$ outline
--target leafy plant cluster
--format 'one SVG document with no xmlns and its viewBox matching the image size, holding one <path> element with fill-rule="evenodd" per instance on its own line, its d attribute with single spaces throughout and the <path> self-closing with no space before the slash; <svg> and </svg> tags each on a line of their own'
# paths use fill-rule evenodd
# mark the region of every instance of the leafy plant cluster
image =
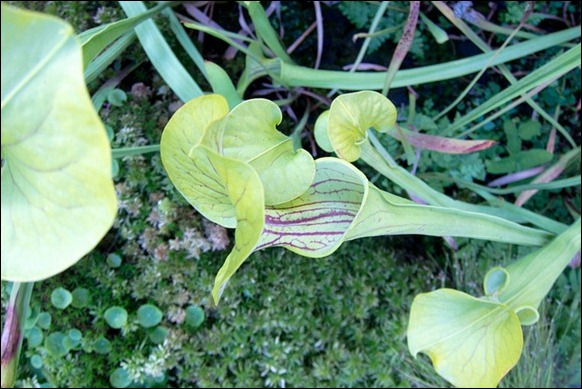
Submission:
<svg viewBox="0 0 582 389">
<path fill-rule="evenodd" d="M 160 141 L 161 131 L 182 103 L 158 77 L 146 74 L 127 76 L 128 60 L 121 58 L 94 82 L 96 86 L 111 77 L 93 96 L 93 103 L 100 108 L 114 150 L 113 172 L 119 211 L 113 228 L 96 250 L 66 274 L 40 283 L 25 323 L 25 377 L 20 386 L 248 386 L 278 387 L 301 385 L 340 387 L 369 386 L 442 386 L 447 384 L 433 374 L 429 361 L 413 362 L 403 345 L 412 296 L 419 291 L 452 286 L 476 296 L 482 295 L 480 280 L 489 268 L 535 252 L 531 249 L 457 238 L 451 245 L 457 249 L 445 252 L 434 238 L 378 238 L 365 243 L 349 242 L 325 260 L 302 260 L 277 248 L 252 255 L 253 266 L 244 266 L 232 280 L 218 308 L 209 299 L 211 283 L 234 236 L 221 227 L 204 219 L 174 190 L 157 154 L 132 155 L 134 150 Z M 520 173 L 543 164 L 558 164 L 568 143 L 558 135 L 558 145 L 550 148 L 552 126 L 527 109 L 515 108 L 467 136 L 474 139 L 487 138 L 498 143 L 477 153 L 456 155 L 427 150 L 413 152 L 407 139 L 415 140 L 413 131 L 436 137 L 499 94 L 508 85 L 500 75 L 488 75 L 490 81 L 477 84 L 466 100 L 458 104 L 456 113 L 439 117 L 443 99 L 425 97 L 444 92 L 432 85 L 419 86 L 399 108 L 400 134 L 377 135 L 388 154 L 436 188 L 470 203 L 477 201 L 476 195 L 492 177 Z M 559 278 L 545 305 L 540 305 L 540 323 L 524 330 L 524 357 L 501 385 L 516 386 L 579 382 L 579 326 L 580 272 L 576 269 Z M 227 97 L 231 109 L 259 74 L 290 83 L 274 64 L 294 69 L 263 29 L 258 35 L 270 49 L 248 46 L 246 69 L 236 87 L 207 63 L 211 88 Z M 558 116 L 569 131 L 580 123 L 575 104 L 580 72 L 571 72 L 538 95 L 541 108 Z M 526 207 L 554 219 L 569 222 L 579 214 L 580 187 L 556 185 L 553 190 L 542 190 L 528 202 Z M 293 119 L 293 110 L 306 108 L 307 122 L 297 123 L 292 137 L 295 144 L 313 142 L 311 113 L 303 87 L 291 87 L 291 98 L 278 102 Z M 346 2 L 337 7 L 360 29 L 367 28 L 380 8 L 377 4 Z M 486 275 L 485 298 L 497 303 L 507 283 L 502 269 Z M 403 196 L 408 195 L 398 182 L 358 162 L 373 184 Z M 419 24 L 411 50 L 412 58 L 420 62 L 433 41 L 424 24 Z M 376 30 L 403 25 L 407 15 L 407 3 L 396 2 Z M 500 10 L 499 20 L 519 24 L 522 5 L 510 4 Z M 387 39 L 398 43 L 401 31 L 393 30 L 371 40 L 370 52 Z M 97 24 L 118 18 L 118 12 L 99 7 L 94 19 Z M 564 161 L 564 175 L 579 175 L 578 155 Z M 535 69 L 563 49 L 557 46 L 535 59 Z M 6 307 L 11 284 L 2 284 L 2 306 Z M 261 9 L 252 3 L 248 10 L 254 22 Z M 546 13 L 532 16 L 533 25 L 548 19 Z M 442 18 L 426 13 L 446 29 L 451 26 Z M 241 69 L 224 66 L 235 80 Z M 519 66 L 533 66 L 526 57 L 519 59 Z M 579 145 L 579 133 L 568 131 Z M 447 89 L 453 100 L 457 88 Z M 281 97 L 274 84 L 272 94 Z M 190 25 L 207 33 L 204 26 Z M 558 372 L 554 366 L 567 366 Z"/>
</svg>

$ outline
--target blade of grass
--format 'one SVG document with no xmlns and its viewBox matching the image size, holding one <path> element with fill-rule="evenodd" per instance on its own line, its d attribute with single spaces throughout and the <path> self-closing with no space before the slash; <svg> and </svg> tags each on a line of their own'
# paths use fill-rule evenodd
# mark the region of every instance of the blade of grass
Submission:
<svg viewBox="0 0 582 389">
<path fill-rule="evenodd" d="M 385 13 L 388 7 L 389 2 L 381 2 L 375 14 L 371 24 L 360 49 L 357 56 L 355 61 L 352 66 L 347 73 L 354 73 L 362 62 L 371 41 L 374 36 L 376 29 L 378 25 Z M 326 96 L 330 97 L 337 93 L 337 88 L 333 88 Z"/>
<path fill-rule="evenodd" d="M 521 79 L 516 83 L 505 89 L 457 120 L 445 131 L 449 134 L 475 120 L 482 117 L 492 110 L 517 97 L 528 93 L 528 92 L 546 82 L 553 81 L 581 64 L 580 56 L 581 52 L 580 48 L 579 44 L 565 52 Z M 523 96 L 521 100 L 526 100 Z"/>
<path fill-rule="evenodd" d="M 160 12 L 167 7 L 171 7 L 179 2 L 162 2 L 155 7 L 148 11 L 128 18 L 91 29 L 84 32 L 78 35 L 80 41 L 83 49 L 83 56 L 85 67 L 107 46 L 139 24 Z"/>
<path fill-rule="evenodd" d="M 98 76 L 135 40 L 136 36 L 134 32 L 130 31 L 118 39 L 93 59 L 85 69 L 84 73 L 85 81 L 87 84 L 93 81 Z"/>
<path fill-rule="evenodd" d="M 209 79 L 208 78 L 205 65 L 204 59 L 193 43 L 191 39 L 187 34 L 184 28 L 176 16 L 174 12 L 170 9 L 166 9 L 162 12 L 168 19 L 170 24 L 170 28 L 174 33 L 178 41 L 182 46 L 187 54 L 191 58 L 205 78 Z"/>
<path fill-rule="evenodd" d="M 431 119 L 435 122 L 459 104 L 462 99 L 466 96 L 481 77 L 489 67 L 491 62 L 503 51 L 516 35 L 520 30 L 531 13 L 531 9 L 528 14 L 524 15 L 521 20 L 519 24 L 508 37 L 503 43 L 501 47 L 495 51 L 495 55 L 489 60 L 487 64 L 473 79 L 467 86 L 452 103 L 434 117 Z"/>
<path fill-rule="evenodd" d="M 408 52 L 413 41 L 420 10 L 420 1 L 410 1 L 410 11 L 401 37 L 394 52 L 387 71 L 386 76 L 382 90 L 382 94 L 387 96 L 388 93 L 395 76 Z"/>
<path fill-rule="evenodd" d="M 116 159 L 131 156 L 140 155 L 148 153 L 155 153 L 159 152 L 160 148 L 160 144 L 156 144 L 152 145 L 140 146 L 132 147 L 128 147 L 112 149 L 112 158 Z"/>
<path fill-rule="evenodd" d="M 241 97 L 238 94 L 235 87 L 226 72 L 218 65 L 206 60 L 205 64 L 209 81 L 214 93 L 220 94 L 225 97 L 229 105 L 230 109 L 232 109 L 242 101 Z"/>
<path fill-rule="evenodd" d="M 472 190 L 477 189 L 488 192 L 495 195 L 504 195 L 523 192 L 529 190 L 552 190 L 578 186 L 582 183 L 582 180 L 580 175 L 550 182 L 533 182 L 526 184 L 513 186 L 508 188 L 501 189 L 484 186 L 458 178 L 452 177 L 446 174 L 440 173 L 428 173 L 422 175 L 422 177 L 428 179 L 436 181 L 453 182 L 458 185 Z M 517 203 L 516 206 L 521 207 Z"/>
<path fill-rule="evenodd" d="M 456 17 L 451 9 L 443 1 L 433 1 L 433 5 L 454 25 L 458 28 L 478 47 L 485 53 L 490 52 L 491 50 L 487 43 L 480 38 L 462 19 Z M 526 99 L 526 102 L 538 113 L 562 134 L 566 140 L 570 143 L 572 147 L 576 147 L 576 144 L 566 129 L 536 103 L 531 99 Z M 512 84 L 517 82 L 517 80 L 505 65 L 498 66 L 498 68 L 507 80 Z M 555 45 L 559 45 L 566 42 L 555 42 Z M 580 31 L 580 26 L 575 27 Z M 532 39 L 533 41 L 537 39 Z"/>
<path fill-rule="evenodd" d="M 341 71 L 318 70 L 286 63 L 273 64 L 278 60 L 263 60 L 264 65 L 273 68 L 280 67 L 280 74 L 281 82 L 288 86 L 298 86 L 318 88 L 350 90 L 360 90 L 364 89 L 375 90 L 382 89 L 385 77 L 384 73 L 369 72 L 349 73 Z M 483 68 L 494 54 L 490 52 L 462 59 L 439 64 L 426 66 L 410 69 L 401 70 L 396 73 L 391 88 L 396 88 L 446 80 L 477 72 Z M 520 58 L 533 53 L 541 51 L 559 44 L 580 37 L 580 28 L 572 28 L 555 33 L 550 34 L 509 46 L 493 60 L 490 66 L 494 66 Z"/>
<path fill-rule="evenodd" d="M 273 28 L 264 9 L 260 3 L 261 2 L 247 2 L 247 8 L 254 25 L 257 34 L 273 52 L 275 55 L 283 61 L 289 63 L 293 63 L 292 59 L 287 53 L 286 49 L 282 45 L 276 32 Z"/>
<path fill-rule="evenodd" d="M 559 181 L 552 181 L 560 175 L 572 161 L 572 160 L 580 156 L 580 148 L 576 148 L 561 156 L 559 160 L 553 165 L 547 169 L 532 181 L 532 185 L 544 183 L 556 183 Z M 520 194 L 516 200 L 514 205 L 521 206 L 537 193 L 540 188 L 532 188 L 531 190 L 527 190 Z M 578 176 L 578 185 L 580 185 L 580 176 Z"/>
<path fill-rule="evenodd" d="M 317 27 L 317 54 L 316 61 L 314 67 L 316 69 L 318 69 L 320 64 L 323 50 L 324 37 L 323 30 L 323 17 L 322 15 L 320 1 L 313 1 L 315 11 Z"/>
<path fill-rule="evenodd" d="M 202 95 L 202 90 L 183 66 L 174 53 L 158 28 L 152 20 L 148 20 L 135 27 L 135 31 L 141 44 L 152 63 L 160 75 L 168 85 L 181 100 L 185 102 L 195 97 Z M 148 10 L 142 1 L 119 1 L 120 5 L 129 17 L 140 15 Z"/>
</svg>

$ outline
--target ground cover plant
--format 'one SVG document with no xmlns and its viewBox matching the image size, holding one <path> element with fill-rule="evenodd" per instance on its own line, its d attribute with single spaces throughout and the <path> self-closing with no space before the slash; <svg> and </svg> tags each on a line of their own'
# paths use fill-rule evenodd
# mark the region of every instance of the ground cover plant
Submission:
<svg viewBox="0 0 582 389">
<path fill-rule="evenodd" d="M 25 6 L 57 13 L 74 22 L 79 39 L 63 22 L 3 6 L 2 147 L 2 265 L 4 324 L 2 347 L 2 385 L 12 385 L 19 364 L 20 386 L 333 386 L 444 386 L 475 386 L 547 386 L 580 385 L 580 244 L 579 7 L 563 3 L 502 3 L 497 10 L 465 2 L 299 3 L 97 3 L 32 2 Z M 93 136 L 75 126 L 74 103 L 85 110 Z M 54 74 L 68 57 L 73 86 Z M 45 49 L 19 54 L 30 37 Z M 51 95 L 31 92 L 46 85 L 50 79 L 55 91 Z M 114 222 L 111 216 L 114 184 L 118 210 Z M 108 135 L 113 159 L 102 149 Z M 5 57 L 22 66 L 11 68 Z M 26 28 L 32 20 L 40 30 Z"/>
</svg>

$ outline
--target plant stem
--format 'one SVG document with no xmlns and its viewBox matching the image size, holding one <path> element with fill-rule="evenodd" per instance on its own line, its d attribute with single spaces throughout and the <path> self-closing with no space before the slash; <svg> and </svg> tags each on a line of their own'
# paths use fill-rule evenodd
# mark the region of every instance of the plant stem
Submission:
<svg viewBox="0 0 582 389">
<path fill-rule="evenodd" d="M 4 326 L 1 339 L 1 388 L 13 387 L 17 376 L 18 363 L 22 344 L 25 323 L 34 282 L 27 282 L 23 283 L 17 282 L 13 282 L 9 303 L 7 308 Z"/>
</svg>

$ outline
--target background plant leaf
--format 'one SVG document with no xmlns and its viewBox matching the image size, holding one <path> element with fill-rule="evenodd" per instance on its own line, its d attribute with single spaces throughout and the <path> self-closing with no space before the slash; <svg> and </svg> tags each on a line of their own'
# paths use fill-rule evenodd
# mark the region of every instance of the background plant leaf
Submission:
<svg viewBox="0 0 582 389">
<path fill-rule="evenodd" d="M 523 337 L 520 322 L 516 314 L 510 309 L 501 304 L 482 300 L 452 289 L 441 289 L 416 296 L 411 307 L 410 319 L 408 327 L 408 348 L 415 357 L 420 352 L 427 354 L 430 358 L 437 373 L 457 387 L 495 387 L 499 382 L 518 361 L 523 347 Z"/>
<path fill-rule="evenodd" d="M 392 102 L 378 92 L 370 91 L 360 91 L 339 96 L 331 104 L 328 122 L 328 135 L 334 150 L 339 157 L 350 162 L 357 160 L 361 154 L 360 146 L 367 138 L 366 131 L 372 127 L 380 132 L 385 132 L 391 129 L 396 121 L 397 112 Z"/>
<path fill-rule="evenodd" d="M 203 172 L 211 169 L 207 158 L 197 160 L 190 158 L 190 152 L 192 148 L 200 143 L 210 125 L 225 116 L 228 112 L 228 105 L 225 99 L 218 95 L 209 95 L 193 99 L 177 110 L 166 126 L 162 135 L 160 146 L 161 157 L 164 167 L 173 183 L 186 200 L 208 219 L 223 226 L 233 228 L 236 224 L 234 208 L 227 200 L 227 195 L 222 191 L 222 187 L 211 177 L 206 176 Z"/>
<path fill-rule="evenodd" d="M 97 244 L 111 226 L 116 213 L 116 199 L 111 174 L 111 153 L 104 126 L 94 110 L 84 82 L 81 50 L 70 25 L 56 18 L 16 9 L 2 4 L 2 65 L 1 102 L 2 118 L 1 144 L 4 163 L 2 169 L 1 202 L 2 216 L 1 221 L 2 279 L 17 281 L 35 281 L 57 274 L 72 265 Z"/>
<path fill-rule="evenodd" d="M 292 139 L 278 131 L 275 127 L 282 121 L 282 115 L 278 105 L 266 99 L 252 99 L 237 105 L 226 117 L 222 122 L 220 127 L 212 127 L 217 133 L 211 135 L 217 151 L 222 155 L 248 163 L 258 172 L 265 192 L 265 201 L 267 205 L 279 204 L 294 199 L 306 191 L 312 183 L 315 172 L 315 164 L 310 154 L 301 148 L 294 152 Z"/>
</svg>

